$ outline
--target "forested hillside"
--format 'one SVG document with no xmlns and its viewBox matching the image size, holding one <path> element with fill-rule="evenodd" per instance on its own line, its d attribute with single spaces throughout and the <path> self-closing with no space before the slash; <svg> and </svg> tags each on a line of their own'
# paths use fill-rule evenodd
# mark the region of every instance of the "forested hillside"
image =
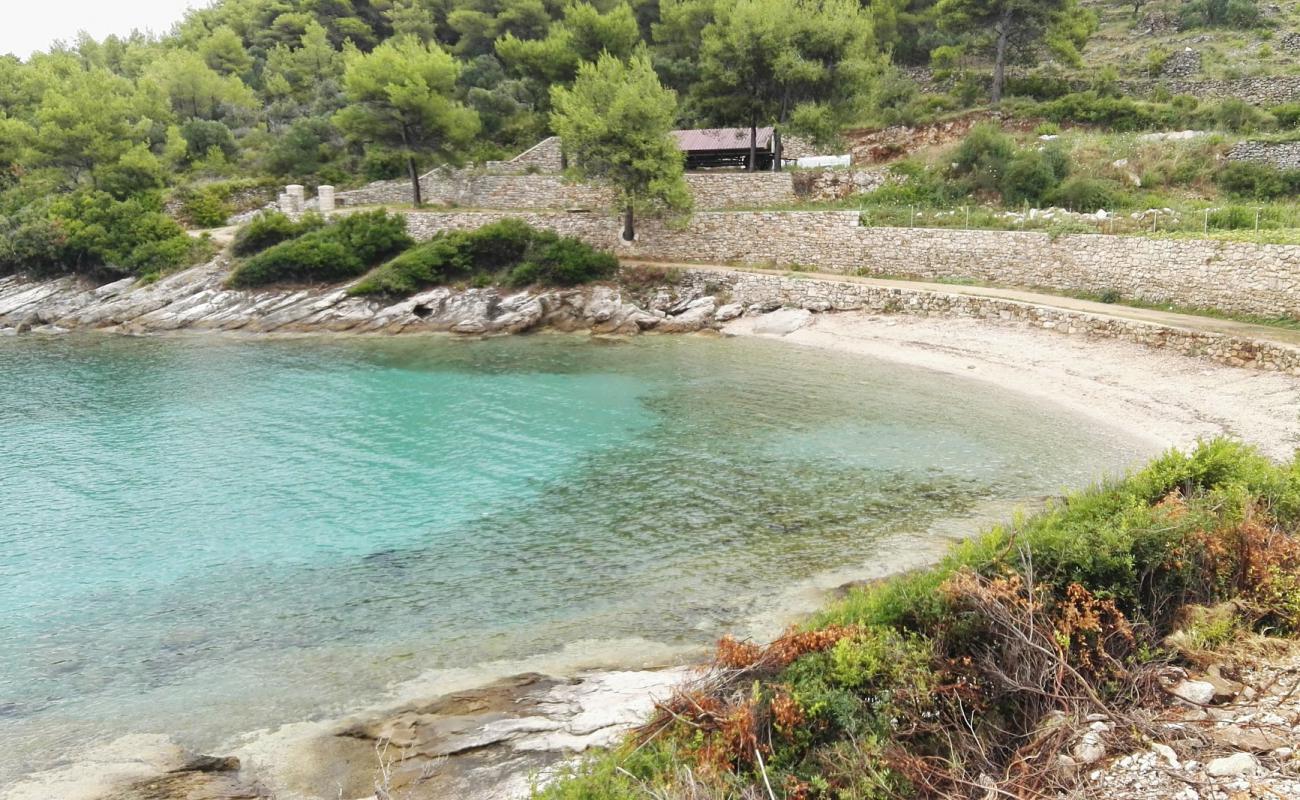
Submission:
<svg viewBox="0 0 1300 800">
<path fill-rule="evenodd" d="M 349 185 L 412 173 L 443 163 L 483 162 L 521 150 L 553 131 L 553 99 L 604 52 L 625 62 L 642 52 L 663 86 L 675 92 L 676 125 L 775 125 L 815 140 L 833 143 L 846 128 L 928 120 L 1020 95 L 1058 105 L 1048 118 L 1120 128 L 1156 128 L 1183 121 L 1186 106 L 1139 104 L 1104 88 L 1063 98 L 1063 73 L 1099 78 L 1080 56 L 1103 16 L 1110 26 L 1138 26 L 1158 11 L 1187 31 L 1272 30 L 1288 23 L 1247 0 L 1193 0 L 1187 3 L 982 0 L 550 0 L 226 0 L 188 15 L 167 36 L 84 37 L 28 59 L 0 56 L 0 273 L 18 270 L 157 274 L 202 258 L 206 246 L 183 235 L 182 227 L 219 225 L 243 197 L 284 181 Z M 932 66 L 941 88 L 916 82 L 909 69 Z M 1046 78 L 1015 78 L 1016 71 L 1045 64 Z M 1023 103 L 1008 113 L 1034 116 L 1043 110 Z"/>
</svg>

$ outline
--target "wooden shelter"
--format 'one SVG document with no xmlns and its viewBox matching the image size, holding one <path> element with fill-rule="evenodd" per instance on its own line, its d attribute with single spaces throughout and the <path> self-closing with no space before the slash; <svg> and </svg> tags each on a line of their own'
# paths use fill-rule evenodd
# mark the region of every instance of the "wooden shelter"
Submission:
<svg viewBox="0 0 1300 800">
<path fill-rule="evenodd" d="M 680 148 L 686 155 L 686 170 L 729 168 L 748 168 L 750 153 L 750 128 L 717 128 L 713 129 L 679 130 L 672 132 Z M 771 127 L 757 128 L 756 147 L 756 169 L 762 171 L 772 171 L 778 163 L 780 144 L 780 138 Z"/>
</svg>

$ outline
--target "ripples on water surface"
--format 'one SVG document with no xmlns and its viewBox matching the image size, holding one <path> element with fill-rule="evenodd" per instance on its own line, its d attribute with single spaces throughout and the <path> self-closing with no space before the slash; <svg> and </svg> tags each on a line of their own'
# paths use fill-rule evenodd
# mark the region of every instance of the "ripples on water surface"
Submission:
<svg viewBox="0 0 1300 800">
<path fill-rule="evenodd" d="M 78 336 L 0 340 L 0 780 L 44 764 L 49 754 L 131 731 L 173 732 L 195 747 L 212 747 L 236 731 L 330 713 L 380 697 L 385 687 L 426 670 L 521 657 L 581 640 L 638 637 L 675 645 L 702 644 L 749 615 L 772 610 L 774 590 L 824 570 L 890 558 L 879 542 L 989 502 L 1037 496 L 1090 480 L 1133 457 L 1120 442 L 1008 394 L 931 373 L 760 341 L 647 338 L 615 345 L 556 335 L 463 343 L 444 339 L 322 340 L 138 339 Z"/>
</svg>

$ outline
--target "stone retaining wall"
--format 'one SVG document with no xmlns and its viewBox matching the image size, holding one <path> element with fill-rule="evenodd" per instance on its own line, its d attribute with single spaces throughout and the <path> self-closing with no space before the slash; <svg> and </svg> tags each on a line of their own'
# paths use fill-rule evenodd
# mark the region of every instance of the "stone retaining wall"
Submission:
<svg viewBox="0 0 1300 800">
<path fill-rule="evenodd" d="M 1117 86 L 1123 94 L 1149 97 L 1159 89 L 1175 95 L 1186 94 L 1205 100 L 1220 100 L 1226 97 L 1234 97 L 1258 106 L 1269 107 L 1300 100 L 1300 75 L 1275 75 L 1224 79 L 1187 77 L 1133 78 L 1119 80 Z M 909 68 L 904 72 L 925 91 L 936 92 L 952 91 L 955 87 L 954 79 L 937 80 L 928 68 Z M 1085 91 L 1092 88 L 1095 82 L 1092 77 L 1085 75 L 1066 76 L 1066 81 L 1073 91 Z M 1032 70 L 1010 69 L 1008 78 L 1015 80 L 1028 77 L 1033 74 Z M 976 71 L 976 79 L 991 87 L 991 73 Z"/>
<path fill-rule="evenodd" d="M 613 217 L 602 214 L 551 212 L 485 211 L 448 212 L 444 213 L 406 211 L 408 233 L 418 241 L 425 241 L 442 232 L 452 230 L 472 230 L 505 218 L 519 219 L 536 228 L 552 230 L 562 235 L 577 237 L 601 249 L 616 250 L 621 230 L 620 222 Z"/>
<path fill-rule="evenodd" d="M 1300 142 L 1283 142 L 1279 143 L 1244 141 L 1236 144 L 1230 150 L 1228 158 L 1234 161 L 1246 161 L 1266 164 L 1279 169 L 1300 169 Z"/>
<path fill-rule="evenodd" d="M 422 197 L 428 203 L 487 209 L 605 209 L 614 207 L 615 194 L 610 188 L 596 184 L 570 181 L 557 174 L 502 174 L 436 170 L 421 177 Z M 685 178 L 697 208 L 707 209 L 756 207 L 791 204 L 799 201 L 792 172 L 736 173 L 690 173 Z M 338 193 L 337 198 L 347 206 L 410 203 L 410 181 L 394 180 L 373 183 L 354 191 Z M 867 185 L 875 186 L 883 181 L 883 176 Z"/>
<path fill-rule="evenodd" d="M 927 279 L 970 279 L 997 284 L 1103 293 L 1116 290 L 1124 297 L 1249 314 L 1300 316 L 1300 247 L 1103 235 L 1069 235 L 1054 237 L 1046 233 L 861 227 L 857 212 L 819 212 L 697 213 L 683 230 L 647 220 L 639 229 L 637 242 L 626 250 L 646 258 L 728 264 L 806 266 L 824 272 L 909 276 Z"/>
<path fill-rule="evenodd" d="M 750 306 L 792 306 L 820 312 L 857 310 L 885 314 L 897 313 L 924 316 L 961 317 L 1022 324 L 1062 333 L 1115 339 L 1227 364 L 1300 375 L 1300 349 L 1226 335 L 1107 317 L 995 298 L 879 286 L 856 282 L 823 280 L 728 270 L 690 268 L 683 271 L 681 284 L 697 294 L 724 294 L 728 301 Z"/>
<path fill-rule="evenodd" d="M 612 215 L 545 212 L 408 213 L 409 225 L 416 238 L 427 238 L 440 230 L 477 227 L 510 215 L 626 256 L 667 261 L 784 267 L 801 266 L 829 273 L 908 276 L 923 279 L 967 279 L 1018 287 L 1101 293 L 1113 291 L 1127 298 L 1247 314 L 1300 317 L 1300 247 L 1100 235 L 1051 236 L 1045 233 L 861 227 L 856 211 L 827 212 L 698 212 L 683 227 L 648 218 L 639 222 L 636 243 L 620 242 L 618 220 Z"/>
</svg>

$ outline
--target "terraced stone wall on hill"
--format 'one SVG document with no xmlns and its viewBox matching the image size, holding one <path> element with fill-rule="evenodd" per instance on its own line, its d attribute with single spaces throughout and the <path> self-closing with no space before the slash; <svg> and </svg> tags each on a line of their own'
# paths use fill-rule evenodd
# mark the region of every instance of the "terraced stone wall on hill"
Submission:
<svg viewBox="0 0 1300 800">
<path fill-rule="evenodd" d="M 992 297 L 980 297 L 951 293 L 759 273 L 701 268 L 684 269 L 681 284 L 699 294 L 723 294 L 728 302 L 761 308 L 779 306 L 802 308 L 817 312 L 857 310 L 886 314 L 968 318 L 1023 324 L 1063 334 L 1115 339 L 1231 365 L 1300 375 L 1300 349 L 1211 332 L 1171 328 L 1167 326 L 1036 305 Z"/>
<path fill-rule="evenodd" d="M 731 213 L 695 213 L 689 227 L 678 229 L 649 222 L 641 227 L 634 250 L 645 256 L 669 260 L 805 266 L 828 272 L 912 276 L 924 279 L 970 279 L 997 284 L 1102 293 L 1115 291 L 1126 297 L 1248 314 L 1300 316 L 1300 247 L 1103 235 L 1067 235 L 1054 237 L 1046 233 L 907 228 L 861 227 L 857 212 L 781 212 Z"/>
<path fill-rule="evenodd" d="M 606 209 L 615 206 L 615 194 L 608 186 L 567 180 L 559 174 L 501 174 L 485 172 L 435 170 L 421 177 L 421 191 L 425 202 L 470 208 L 497 209 Z M 690 173 L 685 178 L 697 208 L 716 209 L 789 205 L 801 199 L 795 185 L 794 172 Z M 337 199 L 347 206 L 409 203 L 411 196 L 410 181 L 396 180 L 374 183 L 357 190 L 339 193 Z M 878 185 L 884 181 L 883 175 L 868 184 Z"/>
<path fill-rule="evenodd" d="M 965 279 L 1004 285 L 1102 293 L 1114 291 L 1125 297 L 1247 314 L 1300 317 L 1300 247 L 1103 235 L 1069 235 L 1054 237 L 1044 233 L 861 227 L 857 211 L 793 212 L 696 212 L 685 226 L 648 219 L 639 222 L 636 243 L 620 242 L 618 219 L 603 213 L 512 212 L 409 213 L 412 234 L 424 239 L 441 229 L 475 227 L 506 216 L 521 217 L 535 226 L 551 228 L 627 256 L 667 261 L 805 268 L 831 273 L 908 276 L 923 279 Z"/>
<path fill-rule="evenodd" d="M 1300 169 L 1300 142 L 1271 142 L 1244 141 L 1233 145 L 1227 157 L 1234 161 L 1247 161 L 1261 163 L 1285 170 Z"/>
<path fill-rule="evenodd" d="M 1259 76 L 1230 79 L 1201 78 L 1182 73 L 1178 75 L 1155 78 L 1125 79 L 1118 81 L 1117 85 L 1121 93 L 1148 98 L 1160 89 L 1174 95 L 1185 94 L 1204 100 L 1220 100 L 1231 96 L 1259 106 L 1269 107 L 1285 103 L 1300 101 L 1300 76 L 1294 75 Z M 905 72 L 926 91 L 950 92 L 956 87 L 953 79 L 937 80 L 929 69 L 912 67 Z M 1077 75 L 1067 78 L 1067 82 L 1074 91 L 1085 91 L 1092 88 L 1095 82 L 1093 76 Z M 1031 71 L 1013 69 L 1008 72 L 1014 86 L 1015 80 L 1027 77 Z M 977 79 L 991 85 L 991 74 L 979 74 Z"/>
</svg>

